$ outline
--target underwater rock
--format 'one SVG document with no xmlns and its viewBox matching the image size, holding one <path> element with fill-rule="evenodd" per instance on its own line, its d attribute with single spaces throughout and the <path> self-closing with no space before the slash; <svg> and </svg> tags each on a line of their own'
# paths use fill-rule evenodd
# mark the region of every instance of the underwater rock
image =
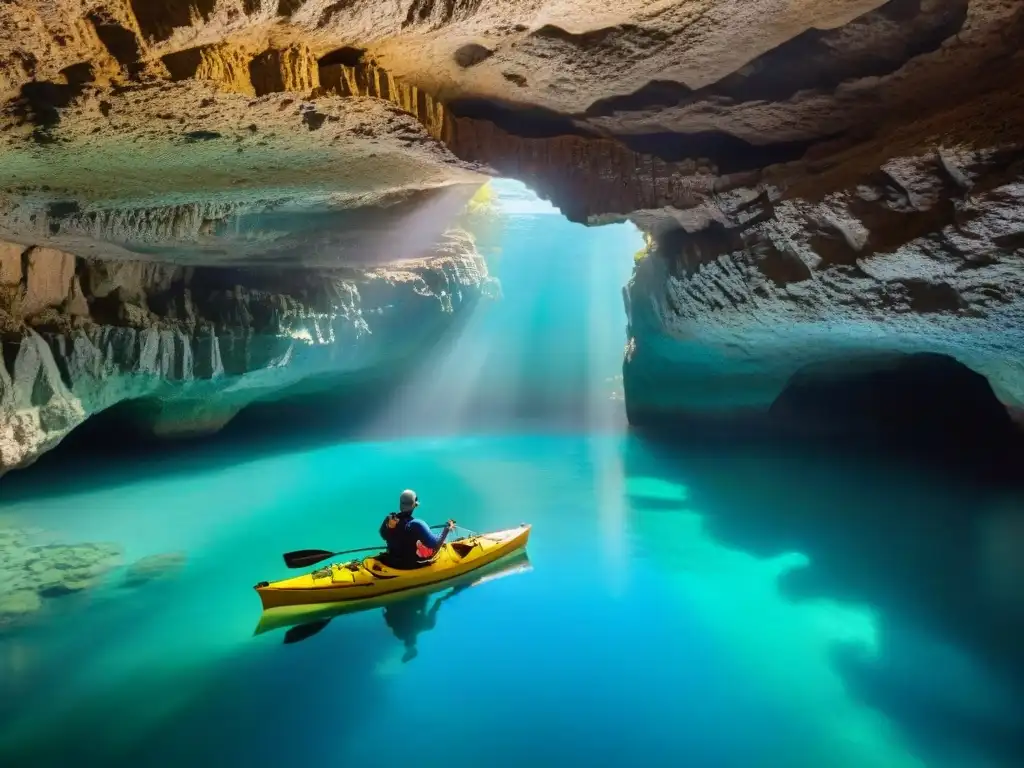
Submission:
<svg viewBox="0 0 1024 768">
<path fill-rule="evenodd" d="M 104 578 L 121 563 L 121 549 L 118 545 L 102 543 L 58 544 L 33 544 L 32 539 L 40 531 L 9 525 L 0 520 L 0 630 L 24 625 L 45 608 L 47 601 L 98 586 Z"/>
<path fill-rule="evenodd" d="M 25 552 L 22 570 L 28 574 L 23 577 L 42 597 L 58 597 L 93 587 L 111 570 L 121 563 L 121 549 L 118 545 L 85 543 L 72 545 L 54 544 L 31 546 Z"/>
<path fill-rule="evenodd" d="M 0 630 L 23 623 L 33 614 L 42 609 L 42 598 L 37 592 L 30 590 L 17 590 L 19 591 L 0 592 Z"/>
<path fill-rule="evenodd" d="M 188 556 L 183 552 L 173 552 L 146 556 L 128 565 L 125 572 L 123 585 L 127 587 L 135 587 L 173 576 L 185 565 Z"/>
</svg>

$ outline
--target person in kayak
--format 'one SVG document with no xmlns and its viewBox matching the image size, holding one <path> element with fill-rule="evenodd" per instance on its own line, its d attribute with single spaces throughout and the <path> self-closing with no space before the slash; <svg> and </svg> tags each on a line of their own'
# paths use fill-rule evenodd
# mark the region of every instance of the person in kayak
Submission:
<svg viewBox="0 0 1024 768">
<path fill-rule="evenodd" d="M 419 505 L 417 494 L 412 490 L 404 490 L 400 496 L 399 512 L 389 514 L 382 523 L 379 530 L 380 535 L 387 545 L 387 561 L 394 567 L 413 567 L 434 556 L 443 544 L 449 533 L 455 526 L 454 521 L 449 520 L 441 536 L 435 536 L 428 525 L 422 520 L 413 517 L 413 512 Z"/>
</svg>

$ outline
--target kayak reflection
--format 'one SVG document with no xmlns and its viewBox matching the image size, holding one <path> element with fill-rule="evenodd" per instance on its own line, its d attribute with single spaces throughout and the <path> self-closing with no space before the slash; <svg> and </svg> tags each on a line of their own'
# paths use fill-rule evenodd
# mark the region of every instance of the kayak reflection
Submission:
<svg viewBox="0 0 1024 768">
<path fill-rule="evenodd" d="M 403 664 L 415 658 L 418 653 L 416 641 L 419 634 L 432 629 L 436 626 L 437 613 L 443 603 L 468 588 L 470 585 L 459 585 L 443 596 L 434 598 L 428 610 L 429 595 L 418 595 L 385 607 L 383 611 L 384 620 L 394 635 L 406 648 L 402 658 Z"/>
<path fill-rule="evenodd" d="M 404 662 L 416 657 L 416 639 L 421 633 L 434 627 L 441 604 L 465 590 L 498 578 L 531 571 L 532 567 L 525 549 L 458 578 L 400 592 L 383 595 L 376 599 L 353 602 L 272 608 L 263 611 L 253 635 L 258 635 L 278 629 L 287 628 L 283 642 L 289 644 L 304 640 L 322 631 L 332 619 L 342 615 L 382 608 L 385 622 L 395 636 L 405 647 Z M 429 597 L 441 592 L 448 593 L 431 601 Z"/>
</svg>

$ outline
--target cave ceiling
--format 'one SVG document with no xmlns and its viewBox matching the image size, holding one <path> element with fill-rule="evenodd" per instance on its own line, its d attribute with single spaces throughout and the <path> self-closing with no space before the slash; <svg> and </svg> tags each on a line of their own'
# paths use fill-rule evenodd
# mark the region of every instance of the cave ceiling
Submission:
<svg viewBox="0 0 1024 768">
<path fill-rule="evenodd" d="M 788 196 L 818 203 L 873 179 L 894 158 L 924 158 L 972 184 L 972 168 L 996 155 L 1004 168 L 1019 162 L 1024 108 L 1024 5 L 1014 0 L 627 0 L 612 4 L 590 0 L 191 0 L 16 0 L 0 5 L 0 87 L 4 98 L 0 162 L 0 237 L 24 243 L 47 243 L 92 256 L 158 258 L 200 263 L 402 258 L 416 245 L 395 237 L 373 246 L 375 236 L 415 222 L 428 242 L 488 174 L 520 177 L 577 221 L 597 223 L 628 217 L 655 233 L 747 227 Z"/>
</svg>

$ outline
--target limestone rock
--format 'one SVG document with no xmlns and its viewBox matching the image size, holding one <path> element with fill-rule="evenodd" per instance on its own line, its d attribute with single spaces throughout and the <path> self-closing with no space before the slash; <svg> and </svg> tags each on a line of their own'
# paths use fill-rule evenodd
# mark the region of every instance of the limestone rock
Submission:
<svg viewBox="0 0 1024 768">
<path fill-rule="evenodd" d="M 998 156 L 960 155 L 958 166 L 975 191 L 968 199 L 950 180 L 946 166 L 930 153 L 893 164 L 819 203 L 796 199 L 774 204 L 755 200 L 741 208 L 748 223 L 732 227 L 719 225 L 691 234 L 680 228 L 661 235 L 654 253 L 639 264 L 626 294 L 631 336 L 624 381 L 632 420 L 644 423 L 668 414 L 767 408 L 798 368 L 861 354 L 934 352 L 948 355 L 987 377 L 1001 401 L 1009 405 L 1024 404 L 1024 364 L 1017 350 L 1024 348 L 1024 261 L 1012 233 L 1024 230 L 1024 181 L 1017 171 L 1007 171 L 1007 157 L 1024 157 L 1024 153 Z"/>
<path fill-rule="evenodd" d="M 23 622 L 32 614 L 36 613 L 42 606 L 42 599 L 37 592 L 30 590 L 19 590 L 12 592 L 0 593 L 0 630 L 8 626 Z"/>
<path fill-rule="evenodd" d="M 22 305 L 22 312 L 26 315 L 32 315 L 46 308 L 60 306 L 70 297 L 74 275 L 75 259 L 72 255 L 49 248 L 31 248 L 27 255 L 27 270 L 26 291 Z"/>
<path fill-rule="evenodd" d="M 0 286 L 7 286 L 20 284 L 22 277 L 22 254 L 25 249 L 21 246 L 13 243 L 2 242 L 0 246 Z"/>
<path fill-rule="evenodd" d="M 331 387 L 329 376 L 393 366 L 428 349 L 462 310 L 473 305 L 493 282 L 471 236 L 452 229 L 429 257 L 367 268 L 338 268 L 317 270 L 189 268 L 143 262 L 98 262 L 73 258 L 69 268 L 71 295 L 61 314 L 19 315 L 21 326 L 2 337 L 5 347 L 0 373 L 0 472 L 30 463 L 93 414 L 119 403 L 131 403 L 136 422 L 154 433 L 168 437 L 217 431 L 249 403 L 273 398 L 309 380 Z M 72 580 L 54 588 L 71 589 L 77 582 Z M 69 317 L 84 310 L 77 324 Z"/>
<path fill-rule="evenodd" d="M 36 543 L 35 539 L 44 533 L 0 520 L 0 632 L 6 629 L 20 627 L 37 618 L 54 599 L 99 586 L 111 571 L 118 567 L 121 561 L 121 548 L 117 545 L 105 543 Z"/>
<path fill-rule="evenodd" d="M 478 290 L 452 270 L 384 267 L 400 259 L 429 260 L 446 224 L 487 172 L 520 177 L 575 220 L 592 224 L 630 218 L 659 242 L 626 291 L 631 335 L 624 377 L 631 415 L 697 407 L 767 407 L 791 374 L 804 365 L 867 350 L 946 353 L 988 376 L 1002 401 L 1022 403 L 1021 318 L 1024 85 L 1024 4 L 1007 0 L 675 0 L 571 1 L 415 0 L 399 3 L 292 0 L 278 2 L 14 0 L 0 5 L 0 88 L 8 97 L 0 118 L 0 235 L 18 245 L 57 248 L 84 258 L 167 264 L 162 291 L 152 275 L 104 277 L 100 267 L 79 269 L 79 288 L 60 271 L 23 275 L 16 246 L 1 257 L 0 327 L 6 335 L 0 382 L 0 457 L 19 462 L 60 438 L 59 426 L 115 402 L 150 398 L 152 422 L 162 429 L 218 423 L 262 392 L 279 391 L 281 372 L 363 365 L 367 338 L 387 333 L 378 316 L 401 295 L 403 322 L 442 317 Z M 237 268 L 258 262 L 268 268 L 360 266 L 360 275 L 335 276 L 299 290 L 278 272 L 287 290 L 245 279 L 214 287 L 186 273 L 190 268 Z M 214 391 L 228 393 L 213 411 L 183 414 Z M 222 391 L 207 382 L 238 377 L 246 384 Z M 408 352 L 415 341 L 392 337 L 393 349 Z"/>
</svg>

